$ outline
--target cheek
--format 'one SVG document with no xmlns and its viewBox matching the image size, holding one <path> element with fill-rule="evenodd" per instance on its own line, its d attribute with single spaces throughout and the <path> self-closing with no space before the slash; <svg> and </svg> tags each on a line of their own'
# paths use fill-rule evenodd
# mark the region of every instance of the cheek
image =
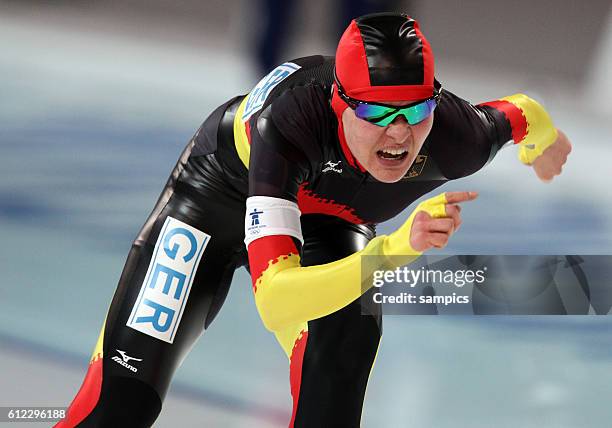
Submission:
<svg viewBox="0 0 612 428">
<path fill-rule="evenodd" d="M 429 118 L 422 122 L 412 127 L 415 139 L 419 143 L 424 142 L 431 130 L 433 125 L 433 113 Z"/>
<path fill-rule="evenodd" d="M 370 146 L 376 146 L 378 141 L 385 133 L 385 128 L 376 125 L 363 120 L 359 120 L 360 124 L 360 128 L 359 132 L 363 137 L 363 139 L 367 139 Z"/>
<path fill-rule="evenodd" d="M 384 128 L 371 124 L 354 116 L 351 110 L 346 109 L 343 115 L 343 124 L 347 143 L 351 152 L 363 166 L 367 166 L 374 154 L 374 148 L 378 146 L 379 140 L 384 136 Z"/>
<path fill-rule="evenodd" d="M 384 132 L 384 128 L 371 124 L 363 120 L 356 119 L 354 123 L 356 128 L 354 128 L 356 140 L 360 141 L 360 148 L 362 152 L 366 152 L 370 150 L 377 145 L 378 140 Z"/>
</svg>

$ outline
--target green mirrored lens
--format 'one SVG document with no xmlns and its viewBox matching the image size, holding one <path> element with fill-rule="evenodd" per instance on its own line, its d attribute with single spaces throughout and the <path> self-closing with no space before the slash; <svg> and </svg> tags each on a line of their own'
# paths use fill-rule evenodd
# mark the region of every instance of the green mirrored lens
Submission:
<svg viewBox="0 0 612 428">
<path fill-rule="evenodd" d="M 426 119 L 435 109 L 437 104 L 435 100 L 430 99 L 418 104 L 403 108 L 397 108 L 363 103 L 358 105 L 355 110 L 356 116 L 379 126 L 386 126 L 395 120 L 398 115 L 403 115 L 410 125 L 415 125 Z"/>
<path fill-rule="evenodd" d="M 396 108 L 387 107 L 378 105 L 361 103 L 357 105 L 355 111 L 357 117 L 370 121 L 374 121 L 379 120 L 397 111 Z"/>
</svg>

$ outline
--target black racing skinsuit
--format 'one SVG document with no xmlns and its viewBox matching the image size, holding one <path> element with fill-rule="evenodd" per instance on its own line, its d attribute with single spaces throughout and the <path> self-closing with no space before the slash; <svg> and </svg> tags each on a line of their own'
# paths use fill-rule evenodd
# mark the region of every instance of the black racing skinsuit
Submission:
<svg viewBox="0 0 612 428">
<path fill-rule="evenodd" d="M 377 181 L 359 166 L 339 137 L 337 116 L 330 106 L 334 63 L 332 57 L 312 56 L 291 61 L 292 73 L 271 75 L 251 93 L 257 100 L 241 110 L 250 109 L 242 137 L 237 136 L 235 116 L 245 96 L 236 97 L 219 107 L 207 119 L 184 150 L 147 222 L 134 242 L 122 274 L 84 384 L 59 427 L 150 427 L 159 413 L 172 376 L 189 349 L 217 315 L 227 295 L 235 268 L 249 265 L 244 241 L 245 201 L 248 196 L 263 195 L 298 202 L 304 245 L 295 240 L 303 266 L 325 264 L 361 250 L 375 235 L 375 225 L 396 216 L 418 198 L 450 180 L 470 175 L 484 166 L 511 137 L 511 125 L 501 112 L 489 106 L 475 106 L 444 90 L 435 113 L 433 127 L 415 163 L 403 179 L 390 185 Z M 299 371 L 297 378 L 292 377 L 294 412 L 291 423 L 296 427 L 359 427 L 366 385 L 378 346 L 382 325 L 381 314 L 363 315 L 359 298 L 345 308 L 324 317 L 308 321 L 306 342 L 301 350 Z M 211 236 L 195 272 L 172 343 L 127 326 L 156 251 L 166 219 L 171 217 Z M 240 155 L 240 143 L 249 145 L 248 169 Z M 256 255 L 273 259 L 277 254 L 272 253 Z M 121 360 L 118 349 L 129 357 Z"/>
</svg>

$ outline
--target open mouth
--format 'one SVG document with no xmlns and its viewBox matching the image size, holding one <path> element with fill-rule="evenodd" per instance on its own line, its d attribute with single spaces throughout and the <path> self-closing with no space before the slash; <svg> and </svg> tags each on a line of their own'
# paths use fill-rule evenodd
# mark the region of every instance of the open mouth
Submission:
<svg viewBox="0 0 612 428">
<path fill-rule="evenodd" d="M 408 153 L 408 149 L 396 149 L 386 148 L 388 149 L 377 150 L 377 154 L 379 158 L 389 160 L 395 160 L 399 161 L 403 160 L 407 157 Z"/>
</svg>

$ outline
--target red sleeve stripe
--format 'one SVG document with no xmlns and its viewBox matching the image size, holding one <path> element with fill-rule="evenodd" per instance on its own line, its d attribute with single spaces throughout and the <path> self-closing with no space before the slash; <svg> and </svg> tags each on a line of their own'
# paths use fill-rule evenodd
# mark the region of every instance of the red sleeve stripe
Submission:
<svg viewBox="0 0 612 428">
<path fill-rule="evenodd" d="M 259 238 L 249 244 L 248 251 L 250 270 L 254 292 L 258 291 L 256 285 L 258 280 L 271 263 L 275 263 L 282 258 L 288 258 L 290 254 L 299 254 L 296 246 L 292 238 L 286 235 L 274 235 Z"/>
<path fill-rule="evenodd" d="M 245 129 L 246 139 L 250 147 L 251 143 L 251 124 L 250 119 L 245 122 Z"/>
<path fill-rule="evenodd" d="M 53 428 L 69 428 L 77 426 L 80 423 L 91 413 L 97 404 L 100 398 L 102 383 L 103 362 L 101 358 L 101 354 L 97 354 L 91 361 L 85 378 L 77 394 L 67 410 L 65 418 L 57 423 Z"/>
<path fill-rule="evenodd" d="M 479 104 L 482 106 L 489 106 L 503 112 L 510 123 L 512 130 L 512 137 L 515 144 L 521 143 L 527 134 L 527 130 L 528 122 L 521 109 L 512 103 L 504 100 L 498 100 Z"/>
<path fill-rule="evenodd" d="M 294 345 L 290 359 L 290 381 L 291 393 L 293 401 L 293 409 L 289 428 L 293 428 L 295 421 L 299 399 L 300 389 L 301 384 L 303 360 L 306 348 L 308 336 L 308 331 L 303 331 L 303 329 Z"/>
</svg>

